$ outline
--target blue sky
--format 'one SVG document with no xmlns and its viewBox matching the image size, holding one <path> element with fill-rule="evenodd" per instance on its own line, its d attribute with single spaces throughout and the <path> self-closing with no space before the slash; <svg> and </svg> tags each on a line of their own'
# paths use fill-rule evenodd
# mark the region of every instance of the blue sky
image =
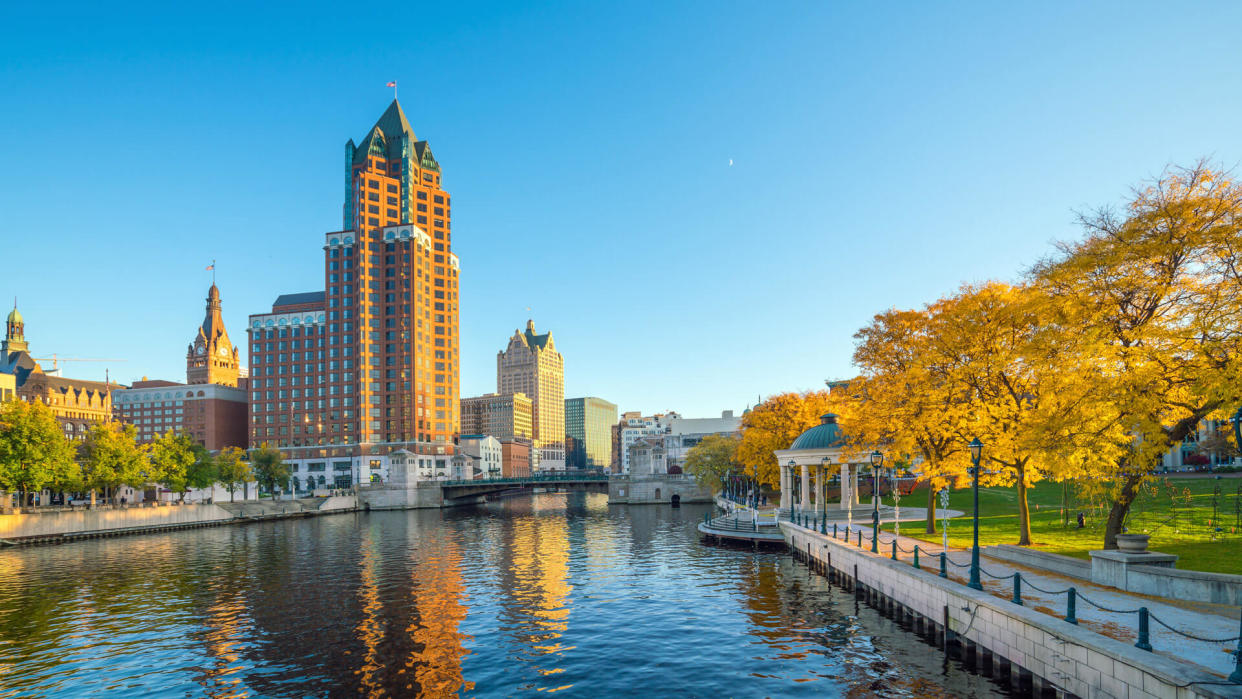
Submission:
<svg viewBox="0 0 1242 699">
<path fill-rule="evenodd" d="M 343 143 L 362 137 L 392 98 L 384 83 L 397 79 L 403 105 L 417 134 L 431 142 L 454 200 L 454 248 L 461 260 L 462 394 L 495 390 L 495 354 L 532 309 L 538 329 L 551 329 L 566 360 L 566 396 L 599 395 L 629 409 L 709 416 L 779 391 L 822 387 L 824 378 L 849 376 L 853 332 L 879 310 L 921 305 L 969 281 L 1013 278 L 1060 239 L 1076 236 L 1073 211 L 1118 202 L 1130 186 L 1172 164 L 1207 156 L 1234 167 L 1242 158 L 1240 5 L 1223 3 L 709 3 L 398 3 L 367 13 L 311 2 L 285 6 L 161 3 L 104 8 L 104 4 L 10 3 L 0 10 L 0 125 L 6 148 L 0 175 L 0 298 L 19 297 L 34 354 L 125 359 L 124 363 L 68 365 L 81 378 L 184 378 L 184 352 L 201 318 L 211 259 L 217 259 L 227 325 L 240 345 L 247 314 L 267 310 L 278 293 L 322 289 L 322 233 L 341 227 Z"/>
</svg>

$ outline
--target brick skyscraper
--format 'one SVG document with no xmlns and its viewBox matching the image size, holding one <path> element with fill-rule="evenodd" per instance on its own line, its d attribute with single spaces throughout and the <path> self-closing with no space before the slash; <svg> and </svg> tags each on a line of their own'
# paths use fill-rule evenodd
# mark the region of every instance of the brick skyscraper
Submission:
<svg viewBox="0 0 1242 699">
<path fill-rule="evenodd" d="M 323 460 L 332 460 L 332 471 L 350 469 L 355 479 L 366 483 L 376 471 L 382 478 L 388 454 L 402 447 L 420 455 L 451 455 L 459 420 L 458 261 L 451 251 L 451 198 L 441 187 L 441 170 L 427 142 L 418 140 L 395 99 L 359 144 L 346 143 L 343 230 L 325 234 L 325 291 L 282 295 L 269 313 L 251 316 L 252 444 L 272 441 L 293 460 L 323 470 Z M 342 482 L 342 474 L 333 473 L 333 482 Z"/>
</svg>

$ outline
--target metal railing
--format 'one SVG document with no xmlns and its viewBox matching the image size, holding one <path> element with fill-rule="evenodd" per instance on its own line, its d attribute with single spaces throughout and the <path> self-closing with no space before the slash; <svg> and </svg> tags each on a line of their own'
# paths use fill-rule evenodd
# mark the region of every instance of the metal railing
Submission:
<svg viewBox="0 0 1242 699">
<path fill-rule="evenodd" d="M 442 486 L 456 486 L 510 484 L 521 484 L 592 481 L 609 481 L 608 475 L 601 470 L 588 469 L 584 470 L 575 470 L 540 472 L 529 476 L 486 479 L 455 480 L 437 481 L 436 484 Z"/>
<path fill-rule="evenodd" d="M 979 575 L 998 580 L 1010 580 L 1012 587 L 1012 595 L 1008 601 L 1020 606 L 1024 605 L 1022 594 L 1023 586 L 1047 595 L 1066 595 L 1066 603 L 1064 621 L 1078 625 L 1077 603 L 1081 601 L 1104 612 L 1127 615 L 1137 614 L 1137 639 L 1133 646 L 1146 651 L 1153 651 L 1150 639 L 1150 622 L 1154 621 L 1172 633 L 1194 641 L 1216 645 L 1237 644 L 1233 650 L 1225 649 L 1235 657 L 1235 669 L 1228 679 L 1233 683 L 1242 684 L 1242 615 L 1239 620 L 1239 635 L 1227 638 L 1208 638 L 1178 629 L 1163 621 L 1144 606 L 1133 609 L 1115 609 L 1095 602 L 1083 595 L 1073 586 L 1058 590 L 1046 590 L 1023 578 L 1020 570 L 1006 575 L 998 575 L 978 566 Z M 912 551 L 900 546 L 894 534 L 886 543 L 882 538 L 876 543 L 887 545 L 888 551 L 884 555 L 894 561 L 900 561 L 898 551 L 912 555 L 912 567 L 922 569 L 920 558 L 920 545 L 916 544 Z M 949 579 L 947 567 L 972 568 L 972 563 L 958 563 L 949 558 L 946 551 L 942 550 L 938 554 L 939 577 Z M 789 521 L 814 533 L 818 531 L 814 526 L 815 520 L 796 516 Z M 850 543 L 849 527 L 843 528 L 838 536 L 838 525 L 833 524 L 831 536 L 835 539 Z M 859 528 L 857 532 L 856 547 L 864 549 L 864 536 L 871 542 L 875 536 Z"/>
</svg>

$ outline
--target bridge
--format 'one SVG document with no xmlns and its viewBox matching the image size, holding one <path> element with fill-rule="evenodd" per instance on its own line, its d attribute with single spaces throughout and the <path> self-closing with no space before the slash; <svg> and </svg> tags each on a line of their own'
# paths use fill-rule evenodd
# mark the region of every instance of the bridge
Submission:
<svg viewBox="0 0 1242 699">
<path fill-rule="evenodd" d="M 446 501 L 516 490 L 528 490 L 541 487 L 552 487 L 608 493 L 609 475 L 600 469 L 580 469 L 578 470 L 548 471 L 537 472 L 527 476 L 489 479 L 436 481 L 442 492 L 442 497 Z"/>
</svg>

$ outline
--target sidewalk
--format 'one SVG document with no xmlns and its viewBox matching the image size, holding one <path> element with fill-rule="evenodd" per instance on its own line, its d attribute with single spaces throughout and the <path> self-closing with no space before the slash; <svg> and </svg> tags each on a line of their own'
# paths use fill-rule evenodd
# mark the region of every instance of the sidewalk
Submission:
<svg viewBox="0 0 1242 699">
<path fill-rule="evenodd" d="M 1033 568 L 981 556 L 981 581 L 986 591 L 1006 600 L 1013 598 L 1013 574 L 1020 571 L 1022 603 L 1027 608 L 1061 618 L 1066 616 L 1067 588 L 1074 587 L 1077 593 L 1076 616 L 1080 627 L 1133 645 L 1138 637 L 1138 607 L 1146 607 L 1151 615 L 1149 640 L 1154 652 L 1174 660 L 1190 662 L 1225 678 L 1235 669 L 1234 652 L 1238 646 L 1240 608 L 1151 597 L 1123 591 Z M 941 544 L 901 536 L 898 540 L 898 559 L 912 563 L 915 544 L 919 547 L 920 567 L 934 573 L 939 573 Z M 949 578 L 965 584 L 969 579 L 970 550 L 949 548 L 947 570 Z M 857 542 L 857 531 L 863 531 L 863 547 L 869 551 L 871 527 L 856 523 L 851 529 L 851 542 Z M 890 557 L 893 534 L 881 531 L 879 548 L 882 556 Z M 1205 640 L 1188 638 L 1164 626 L 1161 622 L 1179 631 Z"/>
</svg>

